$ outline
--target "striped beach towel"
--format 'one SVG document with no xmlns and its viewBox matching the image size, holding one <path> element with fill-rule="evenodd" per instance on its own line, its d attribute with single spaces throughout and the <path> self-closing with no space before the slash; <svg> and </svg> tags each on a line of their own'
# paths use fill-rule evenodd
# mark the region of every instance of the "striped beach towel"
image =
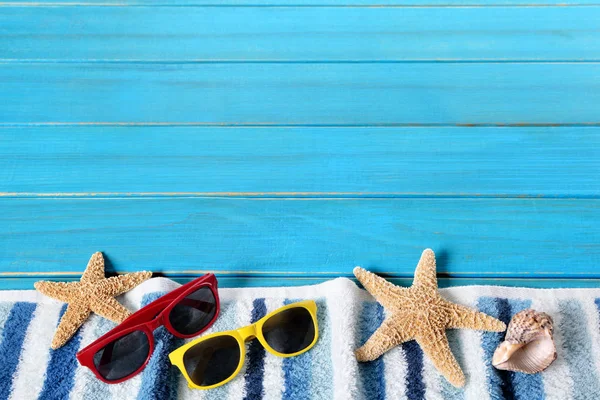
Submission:
<svg viewBox="0 0 600 400">
<path fill-rule="evenodd" d="M 90 371 L 79 366 L 75 358 L 77 351 L 114 326 L 111 322 L 93 315 L 72 340 L 56 352 L 49 349 L 54 330 L 65 306 L 31 291 L 0 291 L 0 399 L 161 399 L 341 399 L 589 399 L 600 400 L 600 289 L 543 290 L 480 286 L 442 289 L 442 295 L 455 302 L 477 308 L 506 322 L 518 311 L 530 307 L 549 313 L 554 319 L 558 358 L 545 373 L 534 375 L 497 371 L 490 364 L 492 353 L 504 335 L 463 330 L 448 332 L 452 348 L 467 377 L 467 386 L 462 389 L 453 388 L 439 375 L 414 341 L 395 348 L 374 362 L 360 364 L 355 361 L 353 350 L 364 342 L 385 318 L 385 311 L 365 292 L 348 279 L 340 278 L 321 284 L 304 287 L 221 289 L 222 313 L 208 333 L 246 325 L 286 303 L 308 298 L 317 300 L 320 339 L 312 350 L 298 357 L 282 359 L 265 352 L 256 340 L 249 344 L 244 369 L 231 383 L 210 391 L 190 390 L 176 368 L 169 364 L 167 354 L 185 342 L 172 336 L 162 328 L 155 331 L 156 349 L 144 372 L 123 384 L 108 385 L 96 380 Z M 175 282 L 162 278 L 153 278 L 119 299 L 133 311 L 178 286 Z"/>
</svg>

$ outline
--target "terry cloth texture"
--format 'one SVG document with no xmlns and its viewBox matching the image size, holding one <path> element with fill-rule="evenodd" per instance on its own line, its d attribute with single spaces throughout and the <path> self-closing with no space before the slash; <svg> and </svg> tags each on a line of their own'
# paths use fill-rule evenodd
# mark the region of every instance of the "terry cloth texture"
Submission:
<svg viewBox="0 0 600 400">
<path fill-rule="evenodd" d="M 451 301 L 476 308 L 507 323 L 514 313 L 529 307 L 548 313 L 554 318 L 558 358 L 543 374 L 529 375 L 495 370 L 491 365 L 492 354 L 504 334 L 463 330 L 447 331 L 451 347 L 466 376 L 466 387 L 458 389 L 449 384 L 435 369 L 414 341 L 404 343 L 373 362 L 357 364 L 353 353 L 377 328 L 385 318 L 385 311 L 371 296 L 348 279 L 341 278 L 314 286 L 278 288 L 219 289 L 222 305 L 221 314 L 208 333 L 237 328 L 248 324 L 282 305 L 301 299 L 317 300 L 320 339 L 312 350 L 298 357 L 283 359 L 264 351 L 256 341 L 249 343 L 244 368 L 231 383 L 210 391 L 191 390 L 176 368 L 170 365 L 167 354 L 185 342 L 160 327 L 155 333 L 156 344 L 153 356 L 142 373 L 123 384 L 107 385 L 97 380 L 88 369 L 80 367 L 74 358 L 76 352 L 113 327 L 114 323 L 93 315 L 65 346 L 57 350 L 50 349 L 53 333 L 65 306 L 32 291 L 0 291 L 0 399 L 77 399 L 94 400 L 125 399 L 155 400 L 182 399 L 306 399 L 474 399 L 478 400 L 499 399 L 600 399 L 600 289 L 563 289 L 549 290 L 475 286 L 440 290 L 442 296 Z M 134 310 L 178 286 L 175 282 L 162 278 L 153 278 L 118 299 L 129 309 Z"/>
</svg>

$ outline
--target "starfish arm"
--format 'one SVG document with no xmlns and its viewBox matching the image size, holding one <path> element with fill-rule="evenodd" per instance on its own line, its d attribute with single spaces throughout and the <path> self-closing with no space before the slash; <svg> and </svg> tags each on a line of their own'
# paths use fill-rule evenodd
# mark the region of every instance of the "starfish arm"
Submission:
<svg viewBox="0 0 600 400">
<path fill-rule="evenodd" d="M 79 285 L 80 286 L 79 282 L 59 282 L 43 281 L 39 281 L 34 284 L 35 289 L 41 293 L 47 296 L 60 301 L 65 302 L 69 302 L 70 300 L 78 290 Z"/>
<path fill-rule="evenodd" d="M 96 291 L 100 294 L 112 297 L 125 293 L 151 277 L 152 273 L 147 271 L 142 271 L 123 275 L 115 276 L 110 278 L 104 279 L 96 285 Z"/>
<path fill-rule="evenodd" d="M 413 286 L 418 287 L 422 290 L 424 290 L 428 293 L 436 293 L 438 288 L 436 273 L 436 261 L 434 252 L 430 249 L 423 250 L 423 252 L 416 268 Z"/>
<path fill-rule="evenodd" d="M 81 282 L 86 283 L 93 283 L 101 280 L 105 278 L 104 258 L 101 252 L 95 252 L 91 257 L 83 274 L 81 278 Z"/>
<path fill-rule="evenodd" d="M 467 307 L 457 304 L 448 302 L 447 306 L 450 312 L 450 320 L 447 328 L 462 329 L 470 329 L 488 331 L 502 332 L 506 330 L 506 326 L 502 321 L 483 313 Z"/>
<path fill-rule="evenodd" d="M 374 274 L 360 267 L 356 267 L 353 271 L 355 276 L 367 291 L 385 308 L 394 309 L 394 305 L 397 301 L 396 298 L 401 295 L 407 292 L 408 288 L 401 288 Z"/>
<path fill-rule="evenodd" d="M 465 377 L 450 348 L 445 332 L 444 328 L 426 330 L 419 334 L 416 339 L 423 351 L 432 362 L 435 367 L 450 383 L 456 387 L 463 387 L 465 383 Z"/>
<path fill-rule="evenodd" d="M 130 317 L 130 312 L 115 299 L 111 297 L 104 298 L 98 298 L 89 305 L 92 311 L 99 315 L 116 323 L 120 323 L 124 321 L 129 315 Z"/>
<path fill-rule="evenodd" d="M 397 317 L 393 316 L 384 321 L 381 325 L 371 336 L 364 345 L 355 351 L 356 358 L 360 362 L 373 361 L 392 348 L 407 341 L 414 339 L 415 329 L 409 320 L 403 320 Z"/>
<path fill-rule="evenodd" d="M 60 321 L 52 341 L 51 346 L 52 349 L 57 349 L 63 346 L 75 333 L 87 318 L 90 314 L 90 310 L 84 302 L 78 301 L 75 298 L 75 301 L 69 304 L 66 311 L 63 315 Z"/>
</svg>

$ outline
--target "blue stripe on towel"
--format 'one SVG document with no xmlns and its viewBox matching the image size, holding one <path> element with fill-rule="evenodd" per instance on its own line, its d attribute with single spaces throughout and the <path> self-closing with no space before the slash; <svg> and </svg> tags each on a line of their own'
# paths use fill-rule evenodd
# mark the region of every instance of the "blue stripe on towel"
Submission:
<svg viewBox="0 0 600 400">
<path fill-rule="evenodd" d="M 9 317 L 14 306 L 14 302 L 0 302 L 0 351 L 2 351 L 0 354 L 0 359 L 4 360 L 3 359 L 5 354 L 10 354 L 3 350 L 2 345 L 3 340 L 1 339 L 4 331 L 4 327 Z M 0 382 L 0 393 L 4 392 L 3 386 L 13 382 L 5 382 L 4 380 Z M 9 388 L 10 391 L 10 385 Z"/>
<path fill-rule="evenodd" d="M 247 366 L 245 376 L 245 393 L 244 400 L 250 400 L 261 399 L 263 395 L 264 361 L 266 351 L 262 345 L 258 340 L 253 340 L 248 345 L 248 350 L 246 355 L 247 361 Z M 264 297 L 253 300 L 253 308 L 251 316 L 251 323 L 254 323 L 266 315 L 266 305 Z"/>
<path fill-rule="evenodd" d="M 385 380 L 384 371 L 385 367 L 383 357 L 380 357 L 372 362 L 359 363 L 359 371 L 363 393 L 363 397 L 367 399 L 377 400 L 381 400 L 385 399 Z M 362 346 L 378 328 L 384 320 L 384 310 L 382 306 L 375 302 L 364 302 L 362 311 L 359 317 L 360 337 L 360 341 L 359 345 Z"/>
<path fill-rule="evenodd" d="M 4 327 L 5 324 L 12 309 L 14 305 L 14 302 L 0 302 L 0 335 L 2 334 Z"/>
<path fill-rule="evenodd" d="M 86 377 L 84 392 L 85 394 L 83 398 L 87 400 L 90 399 L 110 399 L 111 397 L 109 385 L 98 379 L 92 371 L 87 368 L 83 368 Z M 94 337 L 98 338 L 105 334 L 116 326 L 114 322 L 101 317 L 94 328 Z"/>
<path fill-rule="evenodd" d="M 142 381 L 138 395 L 138 400 L 165 400 L 177 398 L 178 381 L 180 374 L 177 368 L 171 366 L 168 356 L 168 354 L 183 344 L 183 340 L 174 336 L 163 326 L 154 331 L 154 350 L 152 355 L 142 374 Z M 156 292 L 144 296 L 142 303 L 142 307 L 157 299 L 166 293 Z"/>
<path fill-rule="evenodd" d="M 526 374 L 518 372 L 510 372 L 509 376 L 512 382 L 514 397 L 519 400 L 541 400 L 545 399 L 545 391 L 541 374 Z M 531 300 L 510 300 L 512 314 L 513 316 L 517 313 L 523 310 L 531 307 Z"/>
<path fill-rule="evenodd" d="M 402 344 L 407 364 L 408 369 L 406 377 L 406 395 L 409 400 L 420 400 L 425 398 L 425 387 L 422 376 L 423 370 L 423 351 L 415 340 L 412 340 Z"/>
<path fill-rule="evenodd" d="M 573 398 L 578 399 L 597 399 L 600 392 L 600 384 L 598 375 L 593 357 L 591 336 L 588 330 L 588 323 L 585 311 L 580 303 L 575 299 L 559 301 L 559 310 L 561 317 L 559 328 L 566 339 L 563 343 L 563 350 L 559 356 L 565 357 L 568 365 L 571 377 L 573 380 Z"/>
<path fill-rule="evenodd" d="M 518 372 L 508 372 L 508 377 L 510 380 L 513 392 L 512 393 L 514 398 L 518 400 L 543 400 L 545 396 L 544 388 L 542 378 L 540 374 L 535 374 L 531 375 Z M 511 318 L 517 313 L 523 310 L 531 307 L 531 300 L 509 300 L 511 314 Z"/>
<path fill-rule="evenodd" d="M 329 320 L 329 312 L 325 298 L 316 299 L 317 307 L 317 317 L 319 332 L 319 337 L 317 342 L 311 351 L 312 353 L 312 371 L 318 371 L 312 374 L 312 386 L 311 394 L 313 399 L 330 399 L 334 398 L 333 377 L 333 367 L 331 341 L 331 328 Z"/>
<path fill-rule="evenodd" d="M 27 302 L 16 302 L 12 308 L 5 322 L 1 337 L 0 350 L 0 399 L 7 399 L 11 390 L 13 380 L 28 327 L 32 319 L 36 304 Z"/>
<path fill-rule="evenodd" d="M 545 398 L 543 383 L 540 374 L 530 375 L 517 372 L 504 371 L 495 369 L 491 364 L 491 360 L 496 347 L 504 340 L 505 333 L 484 332 L 482 335 L 482 346 L 486 355 L 485 362 L 487 366 L 489 379 L 489 388 L 492 398 L 527 400 L 540 400 Z M 520 311 L 529 308 L 531 304 L 531 300 L 510 300 L 502 298 L 479 298 L 479 309 L 483 312 L 493 316 L 508 324 L 513 316 Z"/>
<path fill-rule="evenodd" d="M 310 399 L 311 387 L 311 365 L 312 353 L 309 351 L 298 356 L 283 359 L 284 385 L 283 399 L 288 400 L 297 400 Z M 286 305 L 295 302 L 296 300 L 285 299 L 284 304 Z"/>
<path fill-rule="evenodd" d="M 65 399 L 69 397 L 69 394 L 74 383 L 74 375 L 78 364 L 75 355 L 79 348 L 81 337 L 80 331 L 78 331 L 64 346 L 56 350 L 51 350 L 43 388 L 38 400 L 44 400 Z M 67 308 L 66 303 L 61 309 L 59 322 Z"/>
<path fill-rule="evenodd" d="M 512 399 L 512 386 L 507 372 L 495 369 L 491 364 L 492 357 L 495 350 L 504 337 L 504 333 L 490 332 L 482 332 L 482 347 L 485 354 L 484 361 L 486 365 L 488 380 L 488 391 L 492 399 Z M 497 318 L 506 323 L 510 321 L 511 317 L 510 312 L 510 306 L 507 299 L 484 297 L 478 299 L 478 309 L 482 312 Z"/>
<path fill-rule="evenodd" d="M 440 376 L 441 382 L 441 388 L 444 400 L 463 400 L 465 396 L 464 389 L 455 387 L 451 384 L 442 376 Z M 447 330 L 446 333 L 449 343 L 451 349 L 457 360 L 459 364 L 464 366 L 465 363 L 462 357 L 462 351 L 461 344 L 457 330 L 451 329 L 453 330 Z"/>
</svg>

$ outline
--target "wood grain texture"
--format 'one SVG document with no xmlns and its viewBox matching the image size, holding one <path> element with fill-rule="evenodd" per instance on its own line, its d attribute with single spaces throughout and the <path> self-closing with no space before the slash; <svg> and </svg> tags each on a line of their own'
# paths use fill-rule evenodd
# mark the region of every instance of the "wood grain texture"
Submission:
<svg viewBox="0 0 600 400">
<path fill-rule="evenodd" d="M 247 274 L 286 277 L 348 275 L 355 265 L 401 277 L 411 277 L 420 252 L 427 247 L 434 248 L 443 266 L 439 272 L 448 276 L 477 277 L 507 277 L 600 278 L 597 267 L 600 260 L 599 232 L 600 226 L 599 199 L 309 199 L 206 199 L 202 198 L 128 199 L 13 199 L 0 199 L 0 270 L 21 274 L 35 272 L 76 272 L 81 270 L 90 254 L 102 250 L 116 271 L 151 270 L 164 273 L 193 274 L 208 270 L 226 274 Z"/>
<path fill-rule="evenodd" d="M 571 197 L 600 195 L 600 127 L 450 128 L 250 128 L 188 127 L 91 127 L 87 126 L 55 127 L 32 127 L 0 128 L 0 195 L 21 196 L 26 193 L 55 195 L 80 194 L 148 195 L 152 193 L 181 196 L 189 195 L 240 196 L 251 194 L 258 196 L 415 196 L 544 196 Z"/>
<path fill-rule="evenodd" d="M 367 64 L 202 64 L 12 64 L 0 65 L 0 98 L 9 99 L 0 110 L 0 124 L 23 123 L 96 122 L 156 123 L 305 125 L 434 124 L 599 124 L 600 84 L 600 63 L 561 63 L 539 64 L 522 63 L 424 64 L 389 63 Z"/>
<path fill-rule="evenodd" d="M 0 9 L 0 61 L 20 60 L 39 61 L 128 61 L 177 62 L 246 61 L 279 62 L 332 61 L 437 61 L 600 61 L 600 7 L 549 7 L 401 8 L 253 7 L 233 9 L 225 7 L 194 8 L 182 7 L 76 7 L 66 8 L 15 7 Z"/>
</svg>

